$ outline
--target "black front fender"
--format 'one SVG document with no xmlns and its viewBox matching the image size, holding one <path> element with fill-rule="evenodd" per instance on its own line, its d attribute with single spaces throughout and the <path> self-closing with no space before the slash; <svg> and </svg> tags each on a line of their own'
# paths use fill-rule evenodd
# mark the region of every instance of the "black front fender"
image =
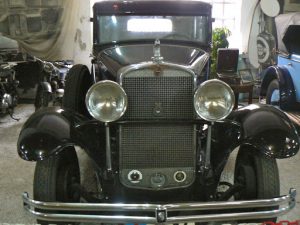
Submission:
<svg viewBox="0 0 300 225">
<path fill-rule="evenodd" d="M 280 110 L 272 106 L 256 104 L 253 104 L 235 111 L 231 114 L 230 118 L 237 122 L 241 124 L 241 137 L 239 143 L 241 145 L 249 145 L 253 146 L 264 154 L 276 158 L 285 158 L 293 156 L 299 151 L 299 139 L 298 134 L 293 124 L 287 116 Z"/>
<path fill-rule="evenodd" d="M 96 121 L 91 121 L 84 117 L 73 112 L 52 108 L 47 108 L 38 111 L 31 116 L 24 125 L 20 133 L 17 145 L 18 153 L 22 159 L 30 161 L 42 160 L 54 154 L 58 153 L 68 146 L 72 146 L 77 145 L 81 147 L 93 158 L 98 158 L 99 162 L 106 157 L 101 157 L 101 151 L 96 151 L 101 148 L 101 144 L 105 144 L 104 128 L 102 124 Z"/>
<path fill-rule="evenodd" d="M 78 114 L 60 109 L 46 108 L 35 113 L 29 118 L 22 128 L 17 145 L 19 154 L 23 159 L 31 161 L 41 160 L 59 152 L 68 146 L 78 145 L 84 149 L 93 159 L 97 159 L 99 163 L 103 163 L 105 159 L 105 125 L 97 121 L 92 121 Z M 223 147 L 221 148 L 231 150 L 240 145 L 251 145 L 265 154 L 277 158 L 284 158 L 293 156 L 299 151 L 299 138 L 296 130 L 294 126 L 287 116 L 281 111 L 271 106 L 265 105 L 253 104 L 232 112 L 228 119 L 235 122 L 234 126 L 225 123 L 214 126 L 216 131 L 223 131 L 218 135 L 214 135 L 220 132 L 214 132 L 213 136 L 218 142 L 212 143 L 216 148 Z"/>
</svg>

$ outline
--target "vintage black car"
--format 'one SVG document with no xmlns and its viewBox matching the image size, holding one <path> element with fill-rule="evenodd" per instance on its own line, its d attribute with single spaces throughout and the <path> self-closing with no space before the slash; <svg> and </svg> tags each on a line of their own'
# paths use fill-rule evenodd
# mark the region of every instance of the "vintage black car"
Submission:
<svg viewBox="0 0 300 225">
<path fill-rule="evenodd" d="M 217 79 L 209 80 L 209 69 L 212 26 L 211 5 L 197 1 L 102 1 L 94 5 L 94 41 L 92 74 L 85 65 L 74 65 L 70 71 L 66 83 L 62 109 L 48 108 L 37 111 L 27 121 L 21 131 L 18 142 L 18 152 L 21 158 L 30 161 L 37 161 L 35 170 L 33 200 L 27 193 L 23 193 L 24 209 L 42 222 L 148 223 L 152 224 L 163 223 L 260 220 L 270 221 L 292 209 L 295 205 L 296 190 L 292 189 L 288 195 L 280 196 L 278 171 L 276 159 L 291 157 L 299 151 L 299 138 L 294 126 L 284 113 L 272 106 L 255 104 L 233 110 L 234 94 L 228 85 Z M 80 146 L 92 160 L 97 180 L 97 192 L 91 193 L 80 183 L 80 169 L 75 146 Z M 239 151 L 236 160 L 233 183 L 220 182 L 220 178 L 231 152 L 239 146 Z M 229 186 L 222 193 L 219 188 L 220 184 Z"/>
</svg>

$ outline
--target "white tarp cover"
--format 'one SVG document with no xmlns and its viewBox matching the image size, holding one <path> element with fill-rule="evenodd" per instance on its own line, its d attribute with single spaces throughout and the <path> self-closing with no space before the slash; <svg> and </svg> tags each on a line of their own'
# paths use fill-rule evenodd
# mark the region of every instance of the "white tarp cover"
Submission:
<svg viewBox="0 0 300 225">
<path fill-rule="evenodd" d="M 275 19 L 277 31 L 278 45 L 278 50 L 282 52 L 288 53 L 287 49 L 285 45 L 282 41 L 287 30 L 290 25 L 300 25 L 300 12 L 295 13 L 283 14 L 282 14 L 276 17 Z"/>
<path fill-rule="evenodd" d="M 259 33 L 259 27 L 258 22 L 259 24 L 260 8 L 258 7 L 259 1 L 257 0 L 242 0 L 241 3 L 241 11 L 240 28 L 240 36 L 242 43 L 241 42 L 240 52 L 245 53 L 247 53 L 251 64 L 256 68 L 260 67 L 259 66 L 258 60 L 258 56 L 256 44 L 257 40 L 257 36 Z"/>
<path fill-rule="evenodd" d="M 3 28 L 5 25 L 9 28 L 0 30 L 7 37 L 17 40 L 21 48 L 30 54 L 48 61 L 68 59 L 72 59 L 77 63 L 82 63 L 87 64 L 90 60 L 89 56 L 91 52 L 91 38 L 90 7 L 90 1 L 86 0 L 18 0 L 13 1 L 7 0 L 0 0 L 0 13 L 2 14 L 0 18 L 0 24 Z"/>
</svg>

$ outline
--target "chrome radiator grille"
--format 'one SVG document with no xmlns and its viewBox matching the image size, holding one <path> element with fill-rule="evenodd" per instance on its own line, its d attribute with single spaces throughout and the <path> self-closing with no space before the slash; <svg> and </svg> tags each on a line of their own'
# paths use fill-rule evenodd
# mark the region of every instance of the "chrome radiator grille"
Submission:
<svg viewBox="0 0 300 225">
<path fill-rule="evenodd" d="M 152 70 L 148 69 L 143 70 L 139 70 L 132 72 L 124 77 L 122 80 L 122 85 L 128 96 L 128 108 L 123 118 L 126 120 L 163 119 L 192 119 L 194 115 L 193 101 L 194 85 L 194 79 L 192 75 L 186 72 L 174 70 L 165 70 L 163 75 L 157 76 L 154 75 Z"/>
<path fill-rule="evenodd" d="M 121 81 L 123 87 L 128 97 L 128 107 L 126 112 L 122 119 L 136 121 L 142 120 L 153 121 L 153 123 L 136 123 L 120 125 L 120 137 L 119 141 L 120 157 L 120 180 L 125 186 L 133 188 L 150 189 L 161 189 L 180 188 L 188 186 L 194 182 L 195 176 L 195 151 L 196 147 L 195 140 L 195 129 L 194 125 L 185 125 L 173 123 L 159 123 L 156 121 L 177 120 L 186 120 L 194 118 L 193 96 L 194 90 L 194 76 L 186 71 L 166 68 L 159 75 L 155 75 L 153 68 L 146 68 L 132 71 L 122 76 Z M 180 181 L 176 180 L 176 176 L 179 172 L 184 179 Z"/>
<path fill-rule="evenodd" d="M 158 168 L 174 168 L 193 167 L 195 162 L 194 153 L 195 148 L 194 133 L 194 125 L 139 125 L 141 126 L 133 125 L 127 125 L 121 127 L 120 151 L 121 169 L 135 169 Z"/>
</svg>

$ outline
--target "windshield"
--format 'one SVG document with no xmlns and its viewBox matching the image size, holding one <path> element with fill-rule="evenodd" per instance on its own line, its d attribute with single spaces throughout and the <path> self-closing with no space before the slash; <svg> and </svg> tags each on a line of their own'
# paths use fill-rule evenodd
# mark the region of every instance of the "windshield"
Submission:
<svg viewBox="0 0 300 225">
<path fill-rule="evenodd" d="M 97 16 L 98 32 L 99 36 L 97 42 L 101 44 L 105 44 L 115 42 L 149 39 L 164 39 L 173 40 L 190 41 L 204 43 L 208 43 L 209 39 L 209 22 L 207 16 L 116 16 Z"/>
</svg>

